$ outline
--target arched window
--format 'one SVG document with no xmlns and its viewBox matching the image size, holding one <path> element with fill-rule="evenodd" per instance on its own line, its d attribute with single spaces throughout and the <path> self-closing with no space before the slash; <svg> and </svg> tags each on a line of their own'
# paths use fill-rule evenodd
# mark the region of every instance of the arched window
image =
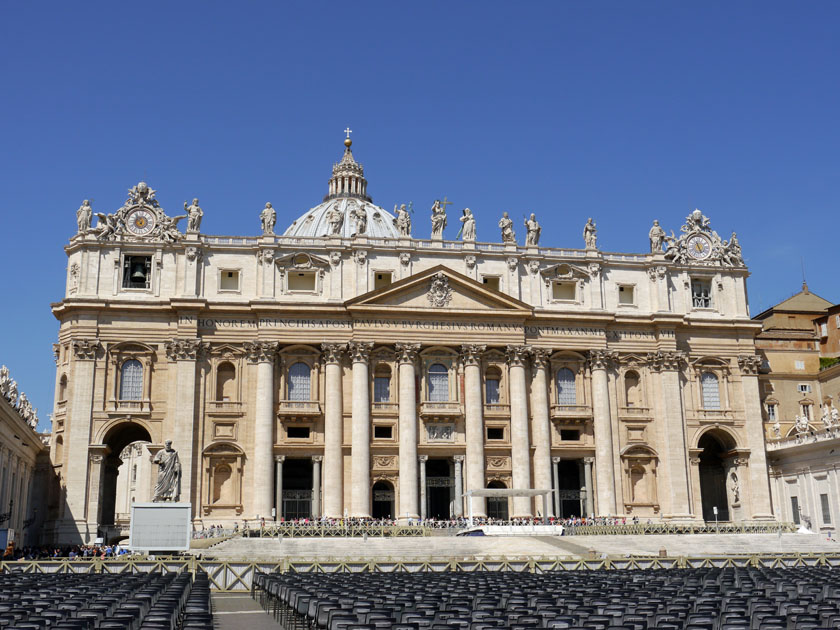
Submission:
<svg viewBox="0 0 840 630">
<path fill-rule="evenodd" d="M 639 375 L 634 371 L 627 371 L 624 377 L 626 405 L 629 407 L 637 407 L 641 405 L 641 392 Z"/>
<path fill-rule="evenodd" d="M 381 364 L 376 367 L 374 374 L 374 402 L 380 402 L 385 403 L 390 402 L 391 398 L 390 388 L 391 382 L 391 370 L 386 364 Z"/>
<path fill-rule="evenodd" d="M 436 402 L 444 402 L 449 401 L 449 385 L 448 370 L 446 366 L 442 364 L 437 363 L 430 366 L 428 370 L 429 401 Z"/>
<path fill-rule="evenodd" d="M 234 365 L 229 362 L 224 362 L 219 365 L 217 369 L 216 401 L 233 401 L 235 398 L 235 383 L 236 371 Z"/>
<path fill-rule="evenodd" d="M 575 376 L 571 369 L 567 368 L 560 368 L 556 374 L 557 402 L 560 405 L 577 405 L 576 399 Z"/>
<path fill-rule="evenodd" d="M 485 400 L 486 404 L 496 404 L 500 403 L 500 387 L 501 373 L 499 369 L 495 367 L 490 367 L 485 374 Z"/>
<path fill-rule="evenodd" d="M 703 403 L 703 409 L 721 409 L 720 400 L 719 381 L 717 375 L 711 372 L 704 372 L 701 376 L 701 384 Z"/>
<path fill-rule="evenodd" d="M 143 392 L 143 368 L 141 362 L 135 359 L 131 359 L 124 362 L 121 368 L 120 391 L 120 400 L 141 400 Z"/>
<path fill-rule="evenodd" d="M 288 399 L 294 401 L 309 401 L 311 398 L 311 368 L 305 363 L 299 362 L 292 365 L 289 370 Z"/>
<path fill-rule="evenodd" d="M 233 503 L 233 496 L 232 469 L 228 464 L 222 463 L 217 466 L 214 471 L 213 488 L 213 502 L 226 505 Z"/>
</svg>

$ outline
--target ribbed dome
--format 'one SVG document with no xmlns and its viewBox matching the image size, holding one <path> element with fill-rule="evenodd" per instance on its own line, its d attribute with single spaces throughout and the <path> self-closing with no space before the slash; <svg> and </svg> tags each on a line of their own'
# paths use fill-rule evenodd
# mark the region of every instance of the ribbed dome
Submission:
<svg viewBox="0 0 840 630">
<path fill-rule="evenodd" d="M 400 238 L 393 215 L 373 204 L 371 199 L 367 194 L 367 182 L 364 176 L 364 167 L 355 161 L 350 147 L 352 143 L 348 138 L 345 142 L 345 150 L 341 161 L 333 166 L 327 194 L 321 204 L 312 208 L 292 223 L 285 232 L 284 236 L 299 236 L 303 237 L 324 236 L 351 237 L 355 235 L 382 238 Z"/>
</svg>

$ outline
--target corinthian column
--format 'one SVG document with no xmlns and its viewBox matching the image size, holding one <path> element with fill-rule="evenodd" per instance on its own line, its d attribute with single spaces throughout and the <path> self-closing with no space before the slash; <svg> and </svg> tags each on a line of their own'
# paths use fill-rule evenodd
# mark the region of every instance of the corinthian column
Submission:
<svg viewBox="0 0 840 630">
<path fill-rule="evenodd" d="M 371 506 L 370 463 L 370 398 L 369 355 L 374 343 L 355 341 L 349 343 L 349 352 L 352 363 L 353 386 L 352 397 L 351 472 L 352 476 L 351 497 L 351 516 L 359 518 L 369 518 Z"/>
<path fill-rule="evenodd" d="M 509 366 L 511 422 L 511 444 L 512 484 L 514 489 L 530 489 L 530 446 L 528 420 L 528 408 L 525 369 L 529 348 L 525 346 L 507 346 L 507 355 Z M 530 497 L 513 497 L 513 518 L 528 518 L 532 516 L 531 501 Z"/>
<path fill-rule="evenodd" d="M 486 349 L 486 345 L 462 345 L 461 350 L 461 359 L 464 365 L 465 385 L 465 429 L 466 451 L 466 490 L 472 490 L 483 489 L 485 484 L 484 427 L 483 420 L 483 402 L 480 366 L 481 355 Z M 485 498 L 470 496 L 471 512 L 474 517 L 482 518 L 486 516 Z"/>
<path fill-rule="evenodd" d="M 274 360 L 278 346 L 278 342 L 268 342 L 256 341 L 245 344 L 248 361 L 256 365 L 257 381 L 254 428 L 253 479 L 253 512 L 256 517 L 270 518 L 272 506 L 274 502 L 273 464 L 274 428 Z"/>
<path fill-rule="evenodd" d="M 596 467 L 597 499 L 596 512 L 600 515 L 607 515 L 616 514 L 614 463 L 611 422 L 610 401 L 607 373 L 607 369 L 615 359 L 616 353 L 608 350 L 591 350 L 590 355 L 590 362 L 592 373 L 594 429 L 596 459 L 595 463 Z"/>
<path fill-rule="evenodd" d="M 342 518 L 343 500 L 343 413 L 341 357 L 346 347 L 345 344 L 332 344 L 322 344 L 325 364 L 325 438 L 323 470 L 324 483 L 324 516 L 328 518 Z"/>
<path fill-rule="evenodd" d="M 758 373 L 761 363 L 760 357 L 755 355 L 738 356 L 738 363 L 741 371 L 742 385 L 744 394 L 745 412 L 745 426 L 748 446 L 750 450 L 749 464 L 750 490 L 749 494 L 753 519 L 769 520 L 774 518 L 772 513 L 769 482 L 765 447 L 765 436 L 761 411 L 758 380 Z"/>
<path fill-rule="evenodd" d="M 550 426 L 547 378 L 547 363 L 550 351 L 546 349 L 534 348 L 532 354 L 533 376 L 531 394 L 531 410 L 533 418 L 533 436 L 535 448 L 534 455 L 534 486 L 538 489 L 552 489 L 551 431 Z M 548 506 L 548 513 L 543 517 L 554 517 L 554 501 L 549 501 Z"/>
<path fill-rule="evenodd" d="M 416 407 L 415 363 L 421 344 L 397 343 L 395 347 L 398 354 L 399 372 L 399 482 L 400 503 L 398 517 L 402 521 L 419 518 L 418 483 L 418 464 L 417 447 L 418 439 Z"/>
</svg>

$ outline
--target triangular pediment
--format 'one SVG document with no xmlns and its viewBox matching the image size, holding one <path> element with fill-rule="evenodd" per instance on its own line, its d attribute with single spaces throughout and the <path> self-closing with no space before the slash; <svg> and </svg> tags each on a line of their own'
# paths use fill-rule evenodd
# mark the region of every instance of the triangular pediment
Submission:
<svg viewBox="0 0 840 630">
<path fill-rule="evenodd" d="M 483 313 L 504 316 L 517 316 L 526 317 L 532 314 L 532 307 L 521 301 L 487 287 L 483 284 L 450 269 L 441 264 L 387 286 L 354 298 L 346 303 L 347 310 L 359 312 L 384 310 L 402 313 L 423 311 L 444 314 L 448 313 L 475 314 Z"/>
</svg>

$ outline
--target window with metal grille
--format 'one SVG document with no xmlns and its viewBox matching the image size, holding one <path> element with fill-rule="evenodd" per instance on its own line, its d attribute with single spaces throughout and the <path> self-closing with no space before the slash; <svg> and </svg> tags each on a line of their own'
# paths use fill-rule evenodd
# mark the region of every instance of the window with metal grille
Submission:
<svg viewBox="0 0 840 630">
<path fill-rule="evenodd" d="M 575 374 L 568 368 L 560 368 L 556 374 L 557 402 L 560 405 L 576 405 Z"/>
<path fill-rule="evenodd" d="M 120 400 L 141 400 L 143 391 L 143 370 L 141 362 L 135 359 L 131 359 L 123 363 L 121 370 L 120 389 Z"/>
<path fill-rule="evenodd" d="M 448 370 L 445 365 L 437 363 L 430 366 L 428 370 L 429 396 L 429 401 L 434 402 L 444 402 L 449 401 L 449 387 Z"/>
<path fill-rule="evenodd" d="M 701 385 L 703 400 L 703 409 L 720 409 L 720 400 L 719 381 L 716 374 L 709 372 L 704 372 L 701 377 Z"/>
<path fill-rule="evenodd" d="M 692 306 L 695 308 L 711 308 L 711 282 L 704 280 L 692 280 L 691 284 L 692 296 Z"/>
<path fill-rule="evenodd" d="M 374 379 L 374 402 L 390 402 L 390 376 L 376 376 Z"/>
<path fill-rule="evenodd" d="M 822 516 L 823 523 L 827 525 L 831 524 L 831 516 L 829 500 L 829 494 L 820 494 L 820 500 L 821 504 Z"/>
<path fill-rule="evenodd" d="M 489 377 L 485 379 L 486 399 L 486 404 L 498 404 L 500 401 L 500 382 L 498 378 L 494 377 Z"/>
<path fill-rule="evenodd" d="M 293 401 L 309 401 L 311 398 L 311 383 L 310 385 L 311 372 L 310 367 L 305 363 L 299 362 L 292 365 L 289 369 L 289 375 L 288 398 Z"/>
</svg>

